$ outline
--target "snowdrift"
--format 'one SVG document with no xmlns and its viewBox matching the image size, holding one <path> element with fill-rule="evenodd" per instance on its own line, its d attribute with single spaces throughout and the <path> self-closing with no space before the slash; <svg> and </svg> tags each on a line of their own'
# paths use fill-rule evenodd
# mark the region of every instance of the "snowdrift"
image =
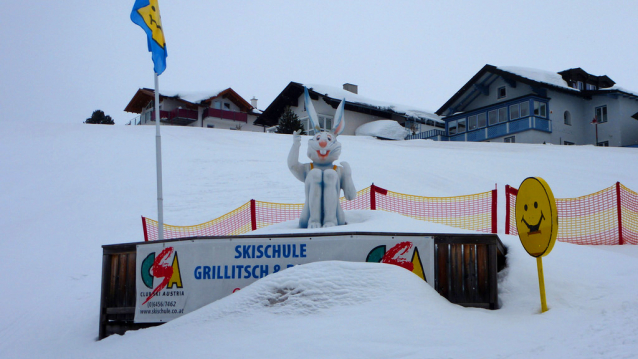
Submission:
<svg viewBox="0 0 638 359">
<path fill-rule="evenodd" d="M 535 260 L 526 254 L 515 237 L 499 234 L 508 249 L 508 266 L 498 277 L 502 308 L 496 311 L 462 308 L 446 302 L 412 274 L 394 266 L 325 262 L 294 268 L 266 278 L 226 298 L 165 325 L 97 341 L 102 245 L 143 240 L 140 215 L 156 216 L 154 127 L 1 123 L 0 129 L 0 183 L 1 273 L 0 318 L 0 358 L 134 358 L 142 357 L 171 358 L 175 356 L 233 358 L 258 357 L 404 358 L 493 357 L 569 357 L 590 358 L 635 357 L 638 350 L 638 249 L 633 246 L 580 246 L 557 243 L 552 253 L 543 260 L 549 311 L 541 316 Z M 342 136 L 342 160 L 351 163 L 356 188 L 364 188 L 372 183 L 404 193 L 428 196 L 450 196 L 476 193 L 508 184 L 518 186 L 527 176 L 543 176 L 559 199 L 593 193 L 618 181 L 638 190 L 638 153 L 635 149 L 486 143 L 441 143 L 430 141 L 378 141 L 370 137 Z M 196 128 L 162 127 L 165 221 L 187 226 L 214 218 L 254 198 L 281 203 L 303 202 L 303 186 L 288 172 L 285 162 L 292 136 Z M 419 232 L 441 231 L 424 222 L 390 216 L 352 213 L 352 229 L 374 231 L 386 229 Z M 261 231 L 295 231 L 291 223 L 284 223 Z M 499 230 L 503 229 L 504 203 L 499 197 Z"/>
</svg>

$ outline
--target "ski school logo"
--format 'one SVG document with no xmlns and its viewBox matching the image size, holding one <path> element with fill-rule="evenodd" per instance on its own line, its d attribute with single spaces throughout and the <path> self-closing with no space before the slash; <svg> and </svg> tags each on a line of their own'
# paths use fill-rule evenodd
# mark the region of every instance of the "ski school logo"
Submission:
<svg viewBox="0 0 638 359">
<path fill-rule="evenodd" d="M 142 261 L 141 268 L 141 273 L 142 281 L 149 289 L 153 289 L 152 293 L 149 295 L 142 305 L 144 305 L 164 288 L 172 288 L 175 286 L 178 288 L 183 288 L 177 252 L 171 247 L 166 247 L 157 257 L 155 252 L 151 253 Z M 162 280 L 155 288 L 154 283 L 155 277 Z"/>
<path fill-rule="evenodd" d="M 401 242 L 387 250 L 387 245 L 382 245 L 378 246 L 371 250 L 367 256 L 366 262 L 384 263 L 393 264 L 404 268 L 412 272 L 427 282 L 424 272 L 418 249 L 412 242 Z M 407 258 L 412 247 L 414 247 L 410 261 Z"/>
</svg>

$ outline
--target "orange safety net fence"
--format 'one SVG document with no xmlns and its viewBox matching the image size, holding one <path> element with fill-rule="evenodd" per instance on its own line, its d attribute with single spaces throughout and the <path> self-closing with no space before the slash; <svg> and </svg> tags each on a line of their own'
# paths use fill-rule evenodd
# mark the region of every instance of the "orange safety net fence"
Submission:
<svg viewBox="0 0 638 359">
<path fill-rule="evenodd" d="M 247 203 L 232 211 L 212 220 L 197 225 L 187 226 L 177 226 L 164 224 L 164 238 L 169 239 L 202 236 L 236 235 L 246 233 L 251 231 L 251 202 Z M 158 240 L 158 221 L 144 217 L 142 217 L 145 240 Z"/>
<path fill-rule="evenodd" d="M 398 213 L 416 219 L 424 221 L 447 225 L 453 227 L 490 233 L 497 233 L 496 222 L 496 190 L 476 194 L 452 197 L 424 197 L 382 190 L 384 195 L 376 196 L 376 209 Z"/>
<path fill-rule="evenodd" d="M 496 233 L 496 190 L 471 195 L 452 197 L 426 197 L 403 194 L 389 191 L 373 185 L 357 192 L 357 196 L 353 201 L 348 201 L 343 197 L 339 198 L 343 210 L 381 210 L 397 213 L 417 219 L 431 222 L 444 224 L 455 227 L 492 233 Z M 299 218 L 304 204 L 295 204 L 275 203 L 252 200 L 242 206 L 220 217 L 201 224 L 190 226 L 176 226 L 164 224 L 164 239 L 170 239 L 203 236 L 214 236 L 237 235 L 245 233 L 274 224 Z M 142 217 L 145 241 L 158 240 L 158 221 Z"/>
<path fill-rule="evenodd" d="M 618 182 L 616 184 L 597 192 L 576 198 L 556 199 L 559 226 L 556 240 L 576 244 L 597 245 L 638 244 L 638 194 Z M 518 189 L 506 185 L 506 234 L 518 235 L 515 220 L 515 206 Z"/>
</svg>

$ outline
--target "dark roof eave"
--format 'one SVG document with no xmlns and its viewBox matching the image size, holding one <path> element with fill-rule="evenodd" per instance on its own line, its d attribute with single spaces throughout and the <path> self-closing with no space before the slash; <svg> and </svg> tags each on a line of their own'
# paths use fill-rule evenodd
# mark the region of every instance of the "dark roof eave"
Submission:
<svg viewBox="0 0 638 359">
<path fill-rule="evenodd" d="M 276 125 L 279 118 L 290 100 L 290 96 L 297 98 L 303 93 L 303 84 L 294 82 L 290 82 L 288 85 L 255 121 L 256 125 L 272 126 Z M 411 117 L 405 113 L 399 112 L 389 108 L 381 108 L 367 104 L 355 102 L 346 101 L 345 108 L 347 110 L 366 114 L 375 113 L 380 116 L 385 116 L 390 118 L 395 114 L 407 118 Z M 315 92 L 312 88 L 308 90 L 311 97 L 320 97 L 334 108 L 337 108 L 341 100 L 316 91 Z M 432 118 L 424 118 L 438 122 Z"/>
</svg>

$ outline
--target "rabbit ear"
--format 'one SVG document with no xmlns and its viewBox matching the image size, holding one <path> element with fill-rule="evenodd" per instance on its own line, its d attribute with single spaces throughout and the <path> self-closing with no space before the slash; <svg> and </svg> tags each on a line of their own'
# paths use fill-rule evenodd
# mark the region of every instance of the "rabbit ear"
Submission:
<svg viewBox="0 0 638 359">
<path fill-rule="evenodd" d="M 345 127 L 344 109 L 345 105 L 345 97 L 341 102 L 336 111 L 335 116 L 333 122 L 333 126 L 332 131 L 336 136 L 340 135 L 343 131 Z"/>
<path fill-rule="evenodd" d="M 307 88 L 304 85 L 304 98 L 305 106 L 309 116 L 310 122 L 311 127 L 315 130 L 315 133 L 320 132 L 321 132 L 321 129 L 319 125 L 318 118 L 317 114 L 315 110 L 309 95 Z"/>
</svg>

